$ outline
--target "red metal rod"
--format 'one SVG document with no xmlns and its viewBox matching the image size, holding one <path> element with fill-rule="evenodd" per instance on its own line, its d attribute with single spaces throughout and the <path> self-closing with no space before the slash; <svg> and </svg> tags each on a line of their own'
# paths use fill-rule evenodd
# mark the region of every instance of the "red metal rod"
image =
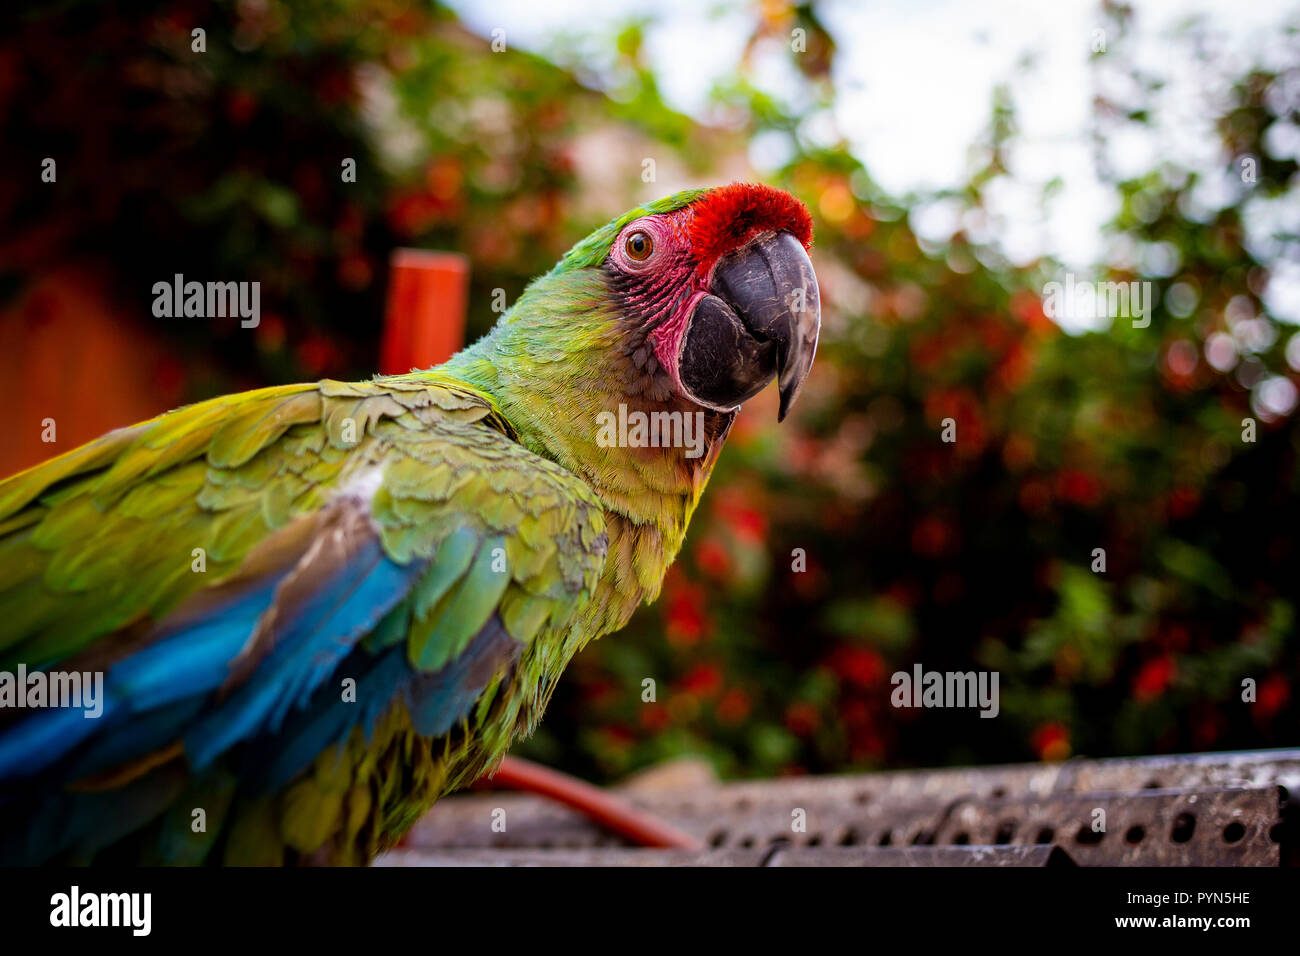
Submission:
<svg viewBox="0 0 1300 956">
<path fill-rule="evenodd" d="M 521 758 L 506 756 L 494 774 L 481 780 L 479 784 L 531 792 L 556 800 L 578 811 L 599 825 L 642 846 L 650 847 L 703 850 L 703 843 L 690 834 L 655 816 L 637 808 L 626 801 L 584 781 Z"/>
<path fill-rule="evenodd" d="M 398 249 L 392 253 L 384 330 L 381 345 L 380 371 L 384 374 L 403 374 L 414 368 L 427 368 L 445 361 L 464 344 L 469 267 L 468 260 L 462 255 L 413 249 Z"/>
</svg>

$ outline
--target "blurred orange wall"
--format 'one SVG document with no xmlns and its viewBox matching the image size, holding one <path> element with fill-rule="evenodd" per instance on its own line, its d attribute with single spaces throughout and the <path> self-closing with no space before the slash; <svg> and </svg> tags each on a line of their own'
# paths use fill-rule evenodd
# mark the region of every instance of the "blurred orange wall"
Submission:
<svg viewBox="0 0 1300 956">
<path fill-rule="evenodd" d="M 157 415 L 179 403 L 182 384 L 178 375 L 167 375 L 167 353 L 146 327 L 111 306 L 105 283 L 93 268 L 65 266 L 48 273 L 31 284 L 12 305 L 0 311 L 0 404 L 4 409 L 6 440 L 0 444 L 0 478 L 72 449 L 104 432 Z M 55 443 L 42 442 L 46 419 L 55 420 Z"/>
<path fill-rule="evenodd" d="M 0 401 L 7 410 L 7 440 L 0 444 L 0 479 L 69 450 L 110 430 L 149 418 L 180 405 L 183 389 L 182 372 L 148 326 L 111 303 L 106 278 L 93 267 L 66 266 L 47 274 L 32 284 L 13 305 L 0 311 Z M 469 272 L 468 260 L 457 254 L 401 249 L 393 252 L 381 355 L 382 372 L 392 374 L 439 364 L 463 345 Z M 55 420 L 55 443 L 42 441 L 47 418 Z"/>
</svg>

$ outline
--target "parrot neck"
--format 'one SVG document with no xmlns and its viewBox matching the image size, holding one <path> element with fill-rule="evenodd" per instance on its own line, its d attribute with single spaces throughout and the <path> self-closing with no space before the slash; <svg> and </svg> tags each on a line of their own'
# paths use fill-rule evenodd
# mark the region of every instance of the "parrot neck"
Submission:
<svg viewBox="0 0 1300 956">
<path fill-rule="evenodd" d="M 489 334 L 457 355 L 436 371 L 458 378 L 490 395 L 519 435 L 519 443 L 584 479 L 605 504 L 610 541 L 611 564 L 635 573 L 637 598 L 627 610 L 658 595 L 664 573 L 680 549 L 689 520 L 711 473 L 735 414 L 706 410 L 671 392 L 645 387 L 626 352 L 627 326 L 612 306 L 602 278 L 595 269 L 551 274 L 536 280 Z"/>
</svg>

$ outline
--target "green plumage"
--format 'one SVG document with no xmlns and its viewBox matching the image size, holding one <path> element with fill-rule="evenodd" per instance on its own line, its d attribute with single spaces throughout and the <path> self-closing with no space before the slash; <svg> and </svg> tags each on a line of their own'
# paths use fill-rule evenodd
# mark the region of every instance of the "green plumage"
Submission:
<svg viewBox="0 0 1300 956">
<path fill-rule="evenodd" d="M 218 398 L 123 429 L 0 483 L 0 671 L 26 667 L 125 674 L 136 653 L 181 633 L 231 641 L 219 628 L 251 606 L 254 613 L 218 674 L 202 672 L 199 649 L 166 657 L 169 680 L 122 676 L 106 726 L 30 777 L 0 775 L 0 858 L 12 861 L 133 859 L 171 863 L 364 862 L 397 839 L 438 796 L 477 777 L 535 725 L 563 668 L 585 643 L 623 625 L 639 603 L 657 596 L 731 419 L 711 412 L 710 453 L 693 462 L 674 449 L 600 448 L 593 423 L 598 413 L 627 402 L 639 407 L 678 407 L 629 392 L 623 327 L 599 267 L 621 225 L 640 215 L 679 208 L 699 196 L 696 190 L 632 211 L 578 244 L 552 273 L 536 281 L 490 335 L 440 368 L 366 382 L 289 385 Z M 299 626 L 314 614 L 334 614 L 335 638 L 318 643 Z M 22 721 L 0 713 L 0 769 L 7 740 Z M 192 827 L 195 809 L 205 812 L 205 830 Z M 347 680 L 356 680 L 356 701 L 346 700 Z"/>
</svg>

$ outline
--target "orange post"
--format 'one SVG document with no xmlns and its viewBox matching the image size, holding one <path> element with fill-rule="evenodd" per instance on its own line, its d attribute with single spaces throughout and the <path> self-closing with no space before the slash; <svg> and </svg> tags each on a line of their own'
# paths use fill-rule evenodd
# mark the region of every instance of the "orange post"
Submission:
<svg viewBox="0 0 1300 956">
<path fill-rule="evenodd" d="M 456 352 L 464 342 L 469 272 L 469 260 L 459 254 L 413 249 L 396 249 L 390 257 L 390 278 L 380 359 L 380 371 L 384 374 L 398 374 L 439 364 Z"/>
</svg>

